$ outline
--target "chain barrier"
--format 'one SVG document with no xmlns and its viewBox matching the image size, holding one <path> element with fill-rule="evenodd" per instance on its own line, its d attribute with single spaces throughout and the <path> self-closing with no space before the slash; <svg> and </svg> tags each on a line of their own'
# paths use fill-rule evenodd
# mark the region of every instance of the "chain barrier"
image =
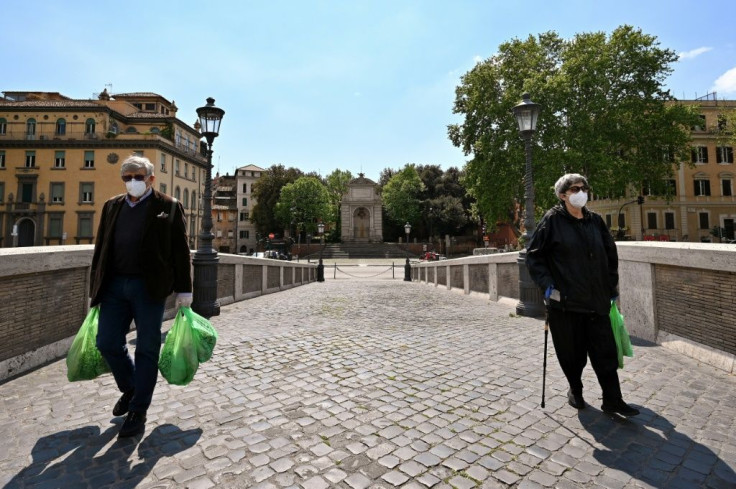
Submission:
<svg viewBox="0 0 736 489">
<path fill-rule="evenodd" d="M 339 267 L 336 263 L 334 266 L 334 271 L 333 278 L 335 278 L 338 270 L 342 273 L 347 275 L 353 278 L 373 278 L 383 274 L 390 271 L 393 271 L 395 267 L 394 264 L 390 265 L 387 269 L 380 272 L 376 274 L 368 276 L 364 275 L 355 275 L 347 272 Z M 346 265 L 351 266 L 360 267 L 362 265 Z M 362 266 L 363 268 L 367 266 Z M 369 266 L 371 265 L 366 265 Z"/>
</svg>

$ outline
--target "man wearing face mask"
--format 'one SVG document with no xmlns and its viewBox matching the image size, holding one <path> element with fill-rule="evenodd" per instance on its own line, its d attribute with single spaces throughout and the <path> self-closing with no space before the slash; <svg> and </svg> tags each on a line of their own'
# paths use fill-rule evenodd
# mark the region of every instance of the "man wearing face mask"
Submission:
<svg viewBox="0 0 736 489">
<path fill-rule="evenodd" d="M 640 412 L 623 401 L 617 371 L 618 365 L 617 352 L 609 316 L 611 303 L 618 295 L 618 259 L 615 243 L 602 217 L 586 208 L 589 188 L 587 179 L 579 174 L 566 174 L 556 182 L 554 192 L 560 202 L 545 214 L 531 238 L 526 257 L 526 263 L 532 279 L 545 293 L 549 325 L 558 360 L 569 384 L 568 403 L 579 410 L 586 406 L 583 396 L 582 373 L 589 356 L 603 393 L 602 411 L 629 416 L 636 416 Z"/>
<path fill-rule="evenodd" d="M 185 225 L 184 208 L 176 200 L 153 189 L 155 180 L 154 167 L 146 157 L 131 156 L 121 164 L 121 176 L 127 192 L 112 198 L 105 203 L 100 217 L 91 269 L 91 306 L 100 305 L 97 346 L 110 367 L 118 388 L 122 394 L 112 411 L 114 416 L 127 415 L 118 436 L 123 438 L 144 433 L 147 412 L 157 380 L 163 315 L 167 296 L 175 291 L 177 307 L 190 306 L 192 301 L 192 286 L 189 249 Z M 136 324 L 135 361 L 128 352 L 126 337 L 132 321 Z"/>
</svg>

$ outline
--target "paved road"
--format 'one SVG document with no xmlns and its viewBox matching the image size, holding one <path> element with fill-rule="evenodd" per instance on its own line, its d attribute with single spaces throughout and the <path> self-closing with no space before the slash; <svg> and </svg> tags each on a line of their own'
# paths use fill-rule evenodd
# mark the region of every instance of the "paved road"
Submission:
<svg viewBox="0 0 736 489">
<path fill-rule="evenodd" d="M 620 376 L 626 400 L 641 407 L 642 415 L 626 421 L 600 412 L 600 392 L 590 367 L 585 370 L 586 399 L 592 404 L 581 413 L 566 404 L 566 385 L 551 348 L 549 353 L 546 409 L 540 409 L 543 336 L 541 321 L 514 316 L 512 307 L 426 285 L 380 275 L 372 279 L 326 274 L 328 280 L 230 305 L 213 322 L 221 335 L 214 358 L 203 366 L 189 387 L 170 386 L 160 377 L 145 435 L 137 439 L 116 441 L 121 419 L 110 414 L 118 395 L 110 375 L 89 382 L 67 383 L 63 360 L 0 385 L 0 488 L 303 488 L 443 488 L 550 487 L 655 488 L 736 487 L 736 380 L 731 376 L 656 346 L 639 343 Z M 351 275 L 373 275 L 378 269 L 354 267 Z"/>
</svg>

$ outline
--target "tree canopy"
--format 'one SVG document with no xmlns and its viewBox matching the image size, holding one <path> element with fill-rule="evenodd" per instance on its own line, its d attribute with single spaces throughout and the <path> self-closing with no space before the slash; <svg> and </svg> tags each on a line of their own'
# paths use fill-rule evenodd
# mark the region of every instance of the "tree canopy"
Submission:
<svg viewBox="0 0 736 489">
<path fill-rule="evenodd" d="M 257 232 L 263 235 L 273 232 L 278 232 L 281 228 L 274 214 L 276 205 L 280 198 L 282 189 L 286 184 L 294 182 L 304 174 L 301 170 L 294 168 L 286 168 L 282 165 L 278 164 L 270 167 L 253 186 L 252 197 L 256 202 L 250 219 L 256 226 Z"/>
<path fill-rule="evenodd" d="M 533 175 L 538 213 L 556 202 L 552 188 L 555 181 L 564 173 L 577 172 L 586 176 L 597 196 L 624 196 L 630 185 L 639 188 L 646 182 L 663 181 L 673 175 L 673 161 L 689 161 L 689 127 L 695 123 L 695 111 L 676 102 L 662 86 L 678 56 L 672 50 L 660 48 L 656 39 L 630 26 L 620 26 L 608 36 L 601 32 L 579 34 L 569 41 L 552 32 L 511 40 L 500 45 L 497 53 L 477 65 L 463 76 L 457 89 L 453 112 L 465 116 L 462 123 L 448 126 L 448 136 L 455 145 L 473 158 L 466 163 L 464 182 L 469 193 L 476 198 L 479 214 L 492 226 L 498 221 L 506 221 L 515 204 L 523 201 L 525 161 L 524 148 L 512 110 L 525 91 L 542 107 L 533 144 Z"/>
<path fill-rule="evenodd" d="M 383 187 L 382 192 L 382 198 L 383 204 L 387 217 L 396 223 L 402 223 L 409 222 L 414 226 L 420 220 L 422 211 L 422 200 L 421 195 L 424 190 L 424 186 L 414 165 L 405 165 L 403 170 L 394 173 Z"/>
<path fill-rule="evenodd" d="M 278 203 L 275 208 L 275 216 L 282 228 L 289 228 L 294 227 L 297 233 L 304 231 L 316 235 L 318 222 L 327 220 L 330 211 L 329 204 L 330 198 L 327 188 L 319 179 L 313 176 L 305 176 L 283 186 Z"/>
</svg>

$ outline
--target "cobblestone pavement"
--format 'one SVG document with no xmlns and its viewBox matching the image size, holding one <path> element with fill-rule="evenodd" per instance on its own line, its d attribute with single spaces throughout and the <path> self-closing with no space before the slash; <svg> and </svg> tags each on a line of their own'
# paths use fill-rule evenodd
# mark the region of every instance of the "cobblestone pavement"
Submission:
<svg viewBox="0 0 736 489">
<path fill-rule="evenodd" d="M 736 488 L 736 382 L 733 377 L 657 346 L 638 343 L 620 376 L 626 400 L 641 408 L 642 415 L 626 420 L 600 412 L 600 391 L 589 366 L 584 379 L 589 407 L 579 412 L 566 403 L 566 384 L 549 343 L 546 408 L 540 408 L 544 333 L 541 320 L 516 317 L 509 305 L 397 278 L 333 278 L 227 306 L 213 322 L 220 335 L 213 360 L 201 365 L 193 382 L 185 387 L 168 385 L 160 376 L 144 436 L 119 442 L 116 437 L 122 420 L 110 414 L 119 395 L 110 374 L 88 382 L 68 383 L 63 359 L 0 385 L 0 487 L 11 488 L 328 488 L 547 488 L 658 488 Z"/>
</svg>

